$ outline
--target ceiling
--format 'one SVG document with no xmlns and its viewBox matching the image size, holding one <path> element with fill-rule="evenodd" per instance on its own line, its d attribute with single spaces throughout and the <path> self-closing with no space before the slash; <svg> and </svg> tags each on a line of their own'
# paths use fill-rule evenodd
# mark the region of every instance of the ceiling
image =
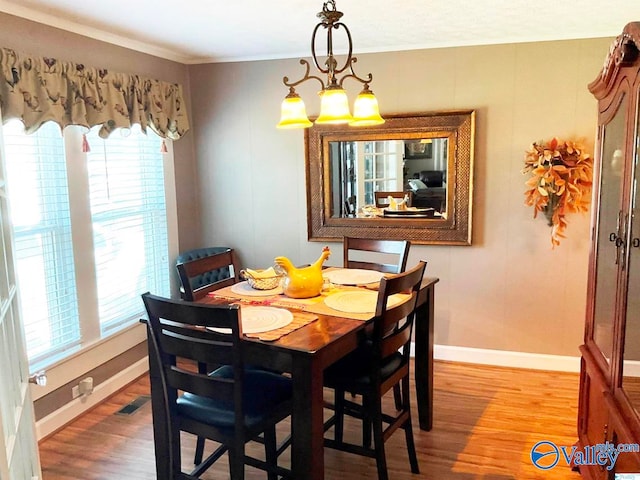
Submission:
<svg viewBox="0 0 640 480">
<path fill-rule="evenodd" d="M 315 15 L 322 9 L 323 0 L 82 0 L 0 0 L 0 11 L 154 55 L 186 64 L 302 57 L 309 57 L 311 33 L 318 20 Z M 343 21 L 351 30 L 355 54 L 428 48 L 617 36 L 627 22 L 640 20 L 640 1 L 633 0 L 336 0 L 337 9 L 344 12 Z M 335 51 L 340 54 L 341 48 L 337 37 Z M 321 40 L 317 47 L 320 54 L 325 42 Z"/>
</svg>

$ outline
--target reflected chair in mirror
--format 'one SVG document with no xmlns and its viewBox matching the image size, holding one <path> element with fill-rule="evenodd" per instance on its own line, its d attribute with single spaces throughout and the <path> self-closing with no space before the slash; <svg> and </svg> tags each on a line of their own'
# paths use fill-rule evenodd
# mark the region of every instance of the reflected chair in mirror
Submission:
<svg viewBox="0 0 640 480">
<path fill-rule="evenodd" d="M 402 201 L 406 199 L 406 206 L 413 206 L 413 191 L 374 191 L 375 203 L 376 208 L 385 208 L 389 206 L 389 197 L 391 197 L 397 201 Z"/>
<path fill-rule="evenodd" d="M 410 242 L 406 240 L 386 240 L 344 237 L 343 242 L 343 266 L 346 268 L 356 268 L 380 271 L 384 273 L 392 273 L 396 274 L 404 271 L 406 266 L 410 247 Z"/>
<path fill-rule="evenodd" d="M 410 349 L 417 297 L 427 262 L 421 261 L 417 266 L 403 273 L 381 280 L 377 301 L 372 335 L 354 351 L 325 370 L 324 385 L 335 392 L 334 404 L 330 407 L 335 411 L 325 424 L 325 431 L 334 428 L 334 439 L 325 437 L 325 446 L 376 459 L 379 480 L 387 480 L 388 476 L 384 443 L 398 429 L 404 430 L 411 471 L 417 474 L 419 470 L 412 430 L 409 387 Z M 363 420 L 363 444 L 345 442 L 343 436 L 345 415 Z M 401 386 L 401 406 L 392 413 L 383 411 L 383 397 L 397 385 Z M 387 306 L 388 297 L 397 294 L 406 294 L 410 291 L 410 298 L 404 302 Z M 362 403 L 344 398 L 346 392 L 362 396 Z M 373 449 L 370 444 L 371 426 L 373 430 Z"/>
<path fill-rule="evenodd" d="M 239 305 L 211 305 L 163 298 L 146 293 L 142 296 L 149 319 L 141 321 L 147 324 L 154 438 L 157 478 L 161 480 L 184 480 L 197 478 L 227 451 L 231 480 L 244 479 L 245 464 L 267 471 L 269 480 L 275 480 L 280 476 L 290 476 L 290 471 L 277 465 L 278 456 L 286 446 L 278 448 L 275 426 L 291 414 L 292 380 L 282 375 L 246 368 L 243 348 Z M 187 474 L 181 469 L 181 431 L 220 443 L 219 447 Z M 246 455 L 245 444 L 251 440 L 265 443 L 265 461 Z M 199 363 L 225 365 L 208 374 L 199 374 L 195 366 Z"/>
<path fill-rule="evenodd" d="M 187 251 L 178 256 L 176 263 L 181 285 L 182 298 L 189 301 L 196 301 L 201 299 L 210 292 L 240 282 L 240 273 L 235 252 L 232 248 L 224 247 L 211 247 Z"/>
<path fill-rule="evenodd" d="M 356 205 L 356 201 L 355 196 L 351 196 L 344 201 L 344 203 L 342 215 L 344 217 L 355 217 L 357 208 Z"/>
</svg>

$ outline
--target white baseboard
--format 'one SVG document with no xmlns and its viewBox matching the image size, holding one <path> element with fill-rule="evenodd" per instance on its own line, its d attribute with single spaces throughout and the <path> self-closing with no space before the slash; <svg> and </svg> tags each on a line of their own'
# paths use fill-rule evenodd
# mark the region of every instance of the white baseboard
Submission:
<svg viewBox="0 0 640 480">
<path fill-rule="evenodd" d="M 141 376 L 148 371 L 148 358 L 146 356 L 127 368 L 95 387 L 93 391 L 90 395 L 78 397 L 67 404 L 63 407 L 36 422 L 36 431 L 37 439 L 41 440 L 66 425 L 80 415 L 104 400 Z"/>
<path fill-rule="evenodd" d="M 625 377 L 629 376 L 630 377 L 640 377 L 640 361 L 634 360 L 625 360 L 623 369 Z"/>
<path fill-rule="evenodd" d="M 558 355 L 540 354 L 510 351 L 494 350 L 442 345 L 434 345 L 434 359 L 459 362 L 518 368 L 553 371 L 569 372 L 576 373 L 580 371 L 580 357 L 562 356 Z"/>
</svg>

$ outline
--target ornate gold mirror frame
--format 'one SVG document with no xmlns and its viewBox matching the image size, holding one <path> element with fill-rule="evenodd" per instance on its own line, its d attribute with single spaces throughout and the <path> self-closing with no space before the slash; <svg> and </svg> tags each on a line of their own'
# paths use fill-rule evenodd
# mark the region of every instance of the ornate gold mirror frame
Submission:
<svg viewBox="0 0 640 480">
<path fill-rule="evenodd" d="M 474 150 L 475 114 L 473 110 L 385 116 L 386 124 L 356 129 L 341 125 L 315 125 L 305 131 L 308 240 L 313 241 L 324 241 L 339 240 L 346 236 L 382 239 L 405 239 L 417 244 L 470 245 L 472 225 L 473 164 Z M 336 196 L 334 190 L 337 175 L 332 170 L 331 151 L 335 151 L 336 142 L 357 142 L 402 141 L 406 146 L 410 143 L 429 142 L 429 139 L 447 139 L 445 183 L 446 203 L 441 211 L 445 212 L 441 217 L 425 218 L 408 216 L 361 218 L 360 209 L 348 217 L 338 213 L 343 208 L 336 205 Z M 401 158 L 404 166 L 408 159 L 405 155 Z"/>
</svg>

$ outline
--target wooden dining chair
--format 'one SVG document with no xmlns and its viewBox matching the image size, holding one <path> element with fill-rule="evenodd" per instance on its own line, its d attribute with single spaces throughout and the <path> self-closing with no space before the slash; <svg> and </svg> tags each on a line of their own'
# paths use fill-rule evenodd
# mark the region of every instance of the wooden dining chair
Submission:
<svg viewBox="0 0 640 480">
<path fill-rule="evenodd" d="M 404 200 L 406 196 L 408 199 L 407 206 L 412 206 L 413 195 L 413 191 L 374 191 L 375 205 L 378 208 L 384 208 L 389 206 L 389 202 L 388 197 L 391 197 L 397 200 Z"/>
<path fill-rule="evenodd" d="M 178 256 L 176 264 L 181 284 L 182 298 L 189 301 L 196 301 L 206 296 L 210 292 L 231 285 L 240 281 L 240 271 L 234 249 L 226 247 L 211 247 L 185 252 Z"/>
<path fill-rule="evenodd" d="M 333 416 L 325 423 L 325 430 L 334 427 L 334 438 L 325 438 L 325 446 L 376 459 L 379 480 L 388 480 L 384 442 L 398 429 L 404 429 L 407 448 L 412 473 L 420 473 L 416 454 L 411 419 L 409 385 L 410 349 L 417 297 L 427 262 L 421 261 L 417 266 L 403 273 L 381 280 L 378 295 L 372 335 L 354 351 L 325 370 L 324 385 L 335 390 L 334 404 L 330 407 L 334 410 Z M 361 445 L 345 442 L 343 437 L 344 415 L 361 419 L 363 423 L 363 437 Z M 397 385 L 401 386 L 400 405 L 393 414 L 382 410 L 383 396 Z M 402 303 L 386 306 L 391 295 L 410 292 L 410 299 Z M 345 391 L 362 397 L 361 403 L 345 399 Z M 366 436 L 373 428 L 373 449 Z"/>
<path fill-rule="evenodd" d="M 344 237 L 343 242 L 343 264 L 345 268 L 359 268 L 379 271 L 385 273 L 400 273 L 405 271 L 410 247 L 410 242 L 406 240 L 386 240 L 348 237 Z"/>
<path fill-rule="evenodd" d="M 277 458 L 283 449 L 277 447 L 276 425 L 291 414 L 292 380 L 286 376 L 255 369 L 246 368 L 242 343 L 242 332 L 239 305 L 211 305 L 163 298 L 146 293 L 142 296 L 148 316 L 147 326 L 157 478 L 165 480 L 184 480 L 197 478 L 227 451 L 231 480 L 243 480 L 245 464 L 267 471 L 269 480 L 275 480 L 280 476 L 290 476 L 290 471 L 278 466 Z M 220 446 L 189 473 L 181 472 L 181 431 L 218 442 Z M 265 444 L 265 461 L 251 457 L 245 453 L 245 444 L 253 439 Z M 224 365 L 209 374 L 199 373 L 195 367 L 197 363 Z"/>
<path fill-rule="evenodd" d="M 343 244 L 344 268 L 357 268 L 375 270 L 380 272 L 397 274 L 405 271 L 407 261 L 410 247 L 410 242 L 405 240 L 383 240 L 363 238 L 344 237 Z M 399 386 L 394 387 L 394 394 L 396 405 L 400 408 L 401 400 L 400 395 L 401 395 Z"/>
<path fill-rule="evenodd" d="M 234 250 L 228 247 L 208 247 L 186 251 L 177 256 L 176 266 L 180 280 L 181 297 L 188 301 L 197 301 L 203 298 L 209 293 L 240 281 L 236 254 Z M 194 463 L 199 464 L 202 460 L 204 450 L 205 438 L 199 437 L 196 444 Z M 207 373 L 208 365 L 200 363 L 199 368 L 200 373 Z"/>
</svg>

